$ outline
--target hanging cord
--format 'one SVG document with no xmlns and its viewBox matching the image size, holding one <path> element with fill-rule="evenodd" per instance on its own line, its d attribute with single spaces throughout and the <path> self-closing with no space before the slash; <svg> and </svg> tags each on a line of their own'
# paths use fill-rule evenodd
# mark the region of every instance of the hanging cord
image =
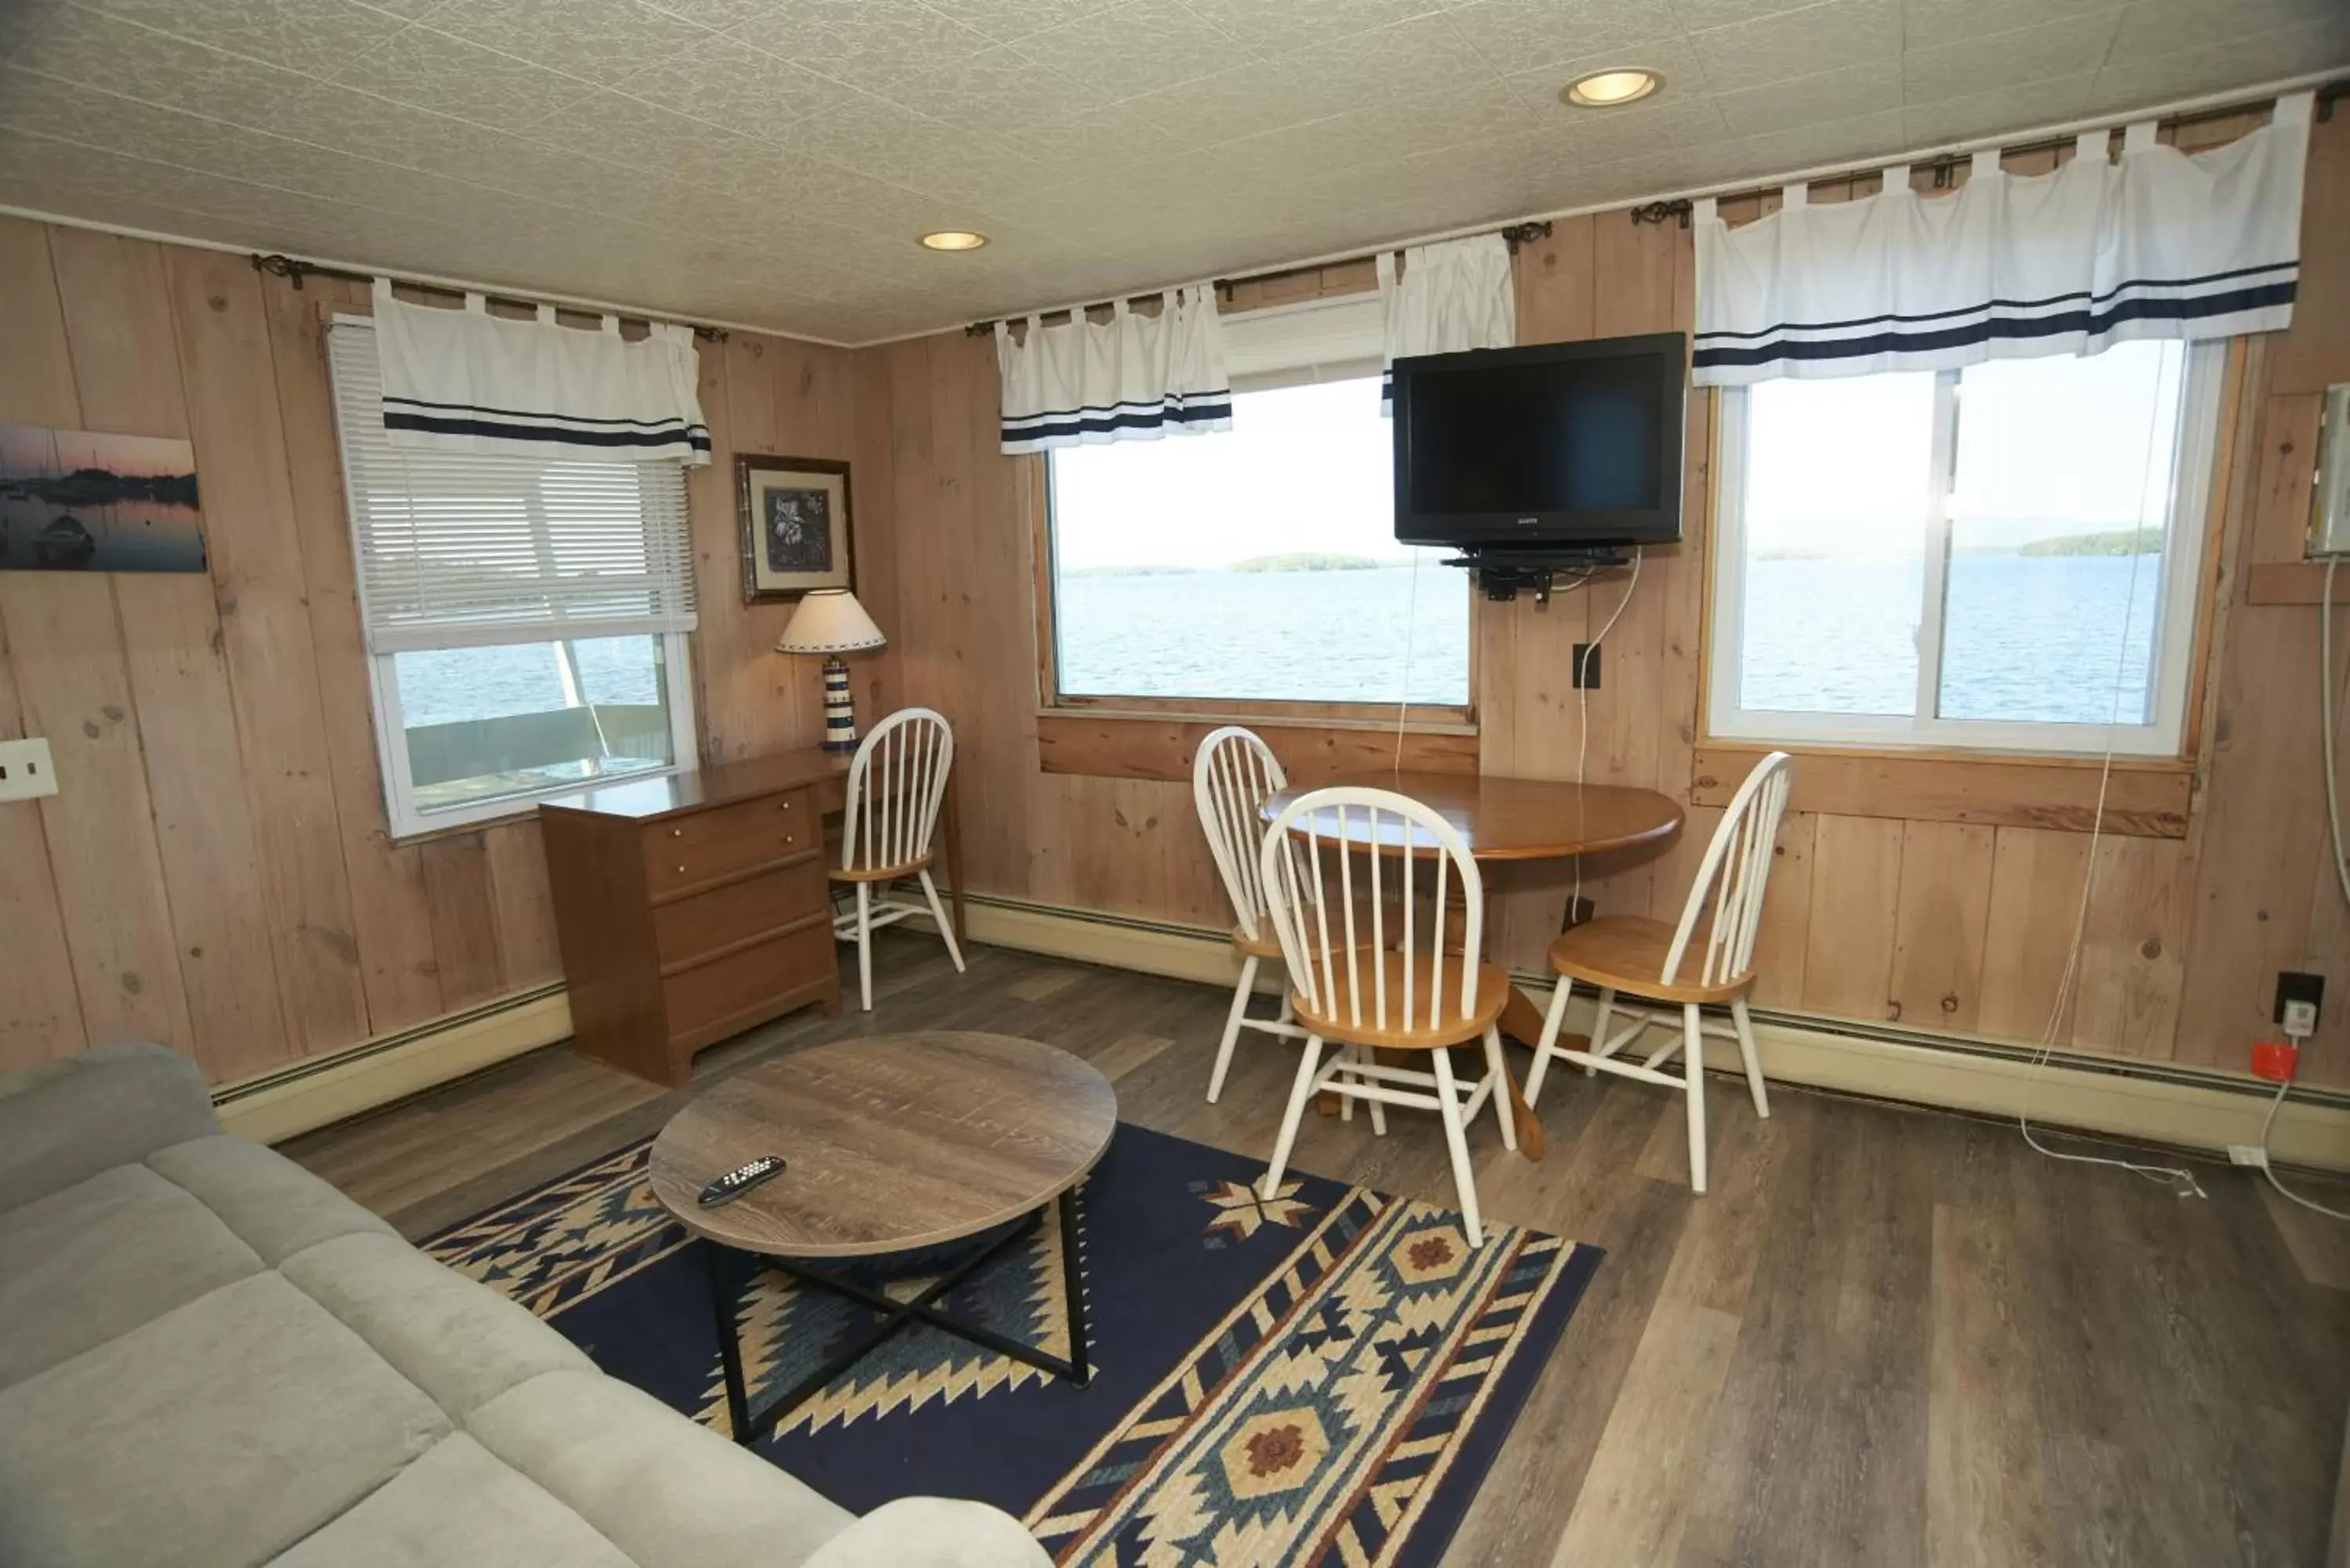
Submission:
<svg viewBox="0 0 2350 1568">
<path fill-rule="evenodd" d="M 1584 666 L 1577 673 L 1578 739 L 1575 780 L 1579 793 L 1585 780 L 1588 732 L 1587 695 L 1590 684 L 1588 678 L 1591 661 L 1627 608 L 1636 590 L 1643 559 L 1642 547 L 1636 545 L 1631 574 L 1623 597 L 1596 637 L 1586 645 Z M 1575 856 L 1574 883 L 1567 912 L 1571 919 L 1580 903 L 1584 857 Z"/>
<path fill-rule="evenodd" d="M 2143 552 L 2133 549 L 2096 798 L 2073 934 L 2049 1019 L 2027 1078 L 2018 1115 L 2019 1127 L 2027 1145 L 2045 1158 L 2068 1162 L 2113 1167 L 2170 1187 L 2180 1197 L 2208 1198 L 2191 1171 L 2182 1167 L 2146 1164 L 2120 1158 L 2064 1151 L 2048 1147 L 2036 1137 L 2029 1119 L 2033 1097 L 2054 1051 L 2058 1030 L 2073 994 L 2083 953 L 2115 753 L 2116 729 L 2127 680 L 2130 633 L 2134 620 L 2136 590 Z M 2151 479 L 2151 462 L 2142 476 L 2134 535 L 2144 532 Z M 2155 446 L 2154 412 L 2150 410 L 2147 450 L 2150 457 Z M 2182 379 L 2187 364 L 2181 356 Z"/>
<path fill-rule="evenodd" d="M 1417 587 L 1423 552 L 1416 547 L 1412 553 L 1402 673 L 1402 686 L 1399 699 L 1393 765 L 1396 772 L 1401 772 L 1416 628 Z"/>
<path fill-rule="evenodd" d="M 2337 754 L 2342 715 L 2333 692 L 2332 623 L 2334 574 L 2340 556 L 2329 556 L 2325 563 L 2323 591 L 2318 603 L 2322 758 L 2334 871 L 2346 905 L 2350 903 L 2350 857 L 2345 857 L 2345 834 L 2339 801 Z M 2261 1168 L 2270 1185 L 2283 1198 L 2304 1208 L 2337 1220 L 2350 1220 L 2350 1212 L 2327 1207 L 2288 1189 L 2275 1174 L 2269 1153 L 2273 1124 L 2292 1085 L 2290 1079 L 2279 1085 L 2264 1119 L 2260 1140 Z"/>
</svg>

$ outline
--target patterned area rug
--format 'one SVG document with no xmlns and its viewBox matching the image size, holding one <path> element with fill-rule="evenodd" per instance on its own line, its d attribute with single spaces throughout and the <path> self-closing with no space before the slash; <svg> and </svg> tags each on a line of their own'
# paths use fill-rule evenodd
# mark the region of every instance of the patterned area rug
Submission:
<svg viewBox="0 0 2350 1568">
<path fill-rule="evenodd" d="M 1490 1222 L 1484 1246 L 1469 1249 L 1456 1211 L 1299 1173 L 1271 1202 L 1251 1190 L 1263 1163 L 1124 1124 L 1081 1192 L 1080 1222 L 1092 1385 L 1076 1390 L 1022 1363 L 920 1325 L 905 1331 L 790 1415 L 758 1451 L 854 1512 L 920 1493 L 982 1498 L 1024 1519 L 1059 1563 L 1132 1564 L 1435 1564 L 1600 1259 L 1597 1249 Z M 704 1263 L 643 1179 L 648 1139 L 433 1238 L 432 1254 L 525 1304 L 585 1349 L 602 1367 L 723 1432 L 728 1426 Z M 735 1304 L 754 1403 L 799 1380 L 872 1318 L 857 1305 L 762 1271 Z M 948 1310 L 1065 1357 L 1069 1341 L 1057 1222 L 1048 1223 L 951 1294 Z M 913 1254 L 864 1274 L 870 1286 L 910 1296 L 941 1270 L 939 1254 Z"/>
</svg>

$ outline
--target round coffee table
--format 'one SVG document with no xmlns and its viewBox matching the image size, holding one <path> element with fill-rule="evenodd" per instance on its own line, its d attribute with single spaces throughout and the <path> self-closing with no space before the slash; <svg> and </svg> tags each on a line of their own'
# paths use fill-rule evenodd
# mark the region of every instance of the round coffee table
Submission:
<svg viewBox="0 0 2350 1568">
<path fill-rule="evenodd" d="M 697 1097 L 665 1126 L 651 1148 L 648 1171 L 653 1192 L 680 1222 L 704 1241 L 733 1435 L 746 1444 L 902 1328 L 922 1322 L 1084 1386 L 1089 1380 L 1074 1191 L 1107 1147 L 1118 1122 L 1115 1092 L 1098 1072 L 1071 1054 L 1025 1039 L 974 1033 L 938 1032 L 850 1040 L 807 1049 L 726 1080 Z M 733 1308 L 747 1272 L 771 1266 L 805 1284 L 842 1295 L 882 1315 L 867 1334 L 760 1410 L 749 1407 Z M 1067 1362 L 947 1314 L 938 1306 L 953 1287 L 1028 1237 L 1058 1203 L 1072 1355 Z M 966 1239 L 1009 1224 L 1014 1229 L 938 1278 L 915 1298 L 901 1302 L 802 1261 L 871 1259 Z M 767 1153 L 784 1157 L 785 1169 L 738 1198 L 703 1209 L 698 1196 L 712 1179 Z"/>
</svg>

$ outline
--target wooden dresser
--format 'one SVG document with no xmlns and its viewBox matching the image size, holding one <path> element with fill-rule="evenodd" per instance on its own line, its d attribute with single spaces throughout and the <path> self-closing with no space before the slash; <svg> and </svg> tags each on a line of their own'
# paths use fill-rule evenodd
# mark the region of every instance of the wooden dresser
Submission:
<svg viewBox="0 0 2350 1568">
<path fill-rule="evenodd" d="M 540 817 L 577 1045 L 583 1053 L 634 1075 L 675 1086 L 690 1080 L 694 1052 L 810 1002 L 837 1015 L 843 1003 L 830 916 L 823 819 L 844 805 L 847 757 L 812 748 L 752 759 L 671 777 L 614 783 L 541 804 Z M 943 825 L 959 922 L 962 915 L 952 805 Z"/>
</svg>

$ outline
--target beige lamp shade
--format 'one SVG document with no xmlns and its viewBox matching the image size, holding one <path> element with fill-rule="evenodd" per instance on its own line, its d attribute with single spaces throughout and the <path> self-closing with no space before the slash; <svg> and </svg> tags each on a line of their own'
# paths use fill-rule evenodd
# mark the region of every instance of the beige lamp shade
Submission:
<svg viewBox="0 0 2350 1568">
<path fill-rule="evenodd" d="M 884 647 L 885 636 L 849 590 L 841 588 L 810 590 L 800 601 L 775 648 L 778 652 L 803 654 L 833 654 Z"/>
</svg>

